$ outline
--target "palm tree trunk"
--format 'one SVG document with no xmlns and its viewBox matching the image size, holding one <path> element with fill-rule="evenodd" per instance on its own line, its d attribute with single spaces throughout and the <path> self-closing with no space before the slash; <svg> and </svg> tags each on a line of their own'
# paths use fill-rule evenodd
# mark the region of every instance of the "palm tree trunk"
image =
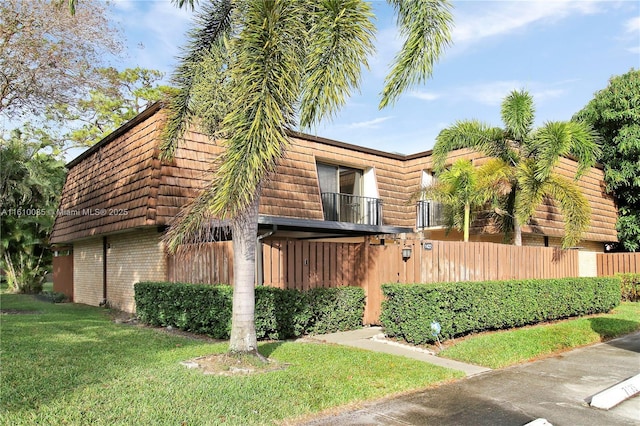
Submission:
<svg viewBox="0 0 640 426">
<path fill-rule="evenodd" d="M 522 246 L 522 229 L 519 222 L 515 216 L 514 216 L 513 220 L 514 230 L 514 240 L 513 244 L 516 246 Z"/>
<path fill-rule="evenodd" d="M 242 214 L 233 221 L 232 231 L 234 258 L 234 284 L 232 314 L 232 325 L 229 350 L 235 354 L 248 354 L 259 355 L 257 351 L 257 340 L 255 328 L 255 263 L 259 197 L 257 195 L 255 199 Z"/>
<path fill-rule="evenodd" d="M 466 202 L 465 206 L 464 215 L 464 242 L 468 242 L 469 240 L 470 217 L 470 204 Z"/>
</svg>

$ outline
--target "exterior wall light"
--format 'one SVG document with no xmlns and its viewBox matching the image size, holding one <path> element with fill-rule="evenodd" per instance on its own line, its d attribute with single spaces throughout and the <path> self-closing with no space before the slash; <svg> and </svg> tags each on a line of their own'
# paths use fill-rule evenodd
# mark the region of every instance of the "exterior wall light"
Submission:
<svg viewBox="0 0 640 426">
<path fill-rule="evenodd" d="M 404 247 L 402 250 L 402 260 L 406 262 L 411 256 L 412 252 L 412 248 L 410 247 Z"/>
</svg>

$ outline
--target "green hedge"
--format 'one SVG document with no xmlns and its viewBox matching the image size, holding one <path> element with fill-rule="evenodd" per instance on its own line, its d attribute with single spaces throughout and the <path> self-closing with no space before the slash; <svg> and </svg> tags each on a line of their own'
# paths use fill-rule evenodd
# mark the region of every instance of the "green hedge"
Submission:
<svg viewBox="0 0 640 426">
<path fill-rule="evenodd" d="M 627 273 L 625 274 L 618 274 L 617 277 L 619 277 L 621 285 L 621 295 L 622 301 L 640 301 L 640 274 Z"/>
<path fill-rule="evenodd" d="M 267 287 L 257 287 L 255 319 L 257 339 L 284 339 L 309 334 L 325 333 L 352 329 L 361 327 L 365 302 L 364 292 L 361 288 L 351 287 L 313 289 L 305 292 Z M 230 336 L 233 288 L 227 285 L 206 285 L 160 282 L 142 282 L 135 285 L 135 296 L 137 315 L 142 322 L 157 326 L 170 326 L 192 332 L 206 334 L 215 338 L 226 339 Z"/>
<path fill-rule="evenodd" d="M 609 311 L 620 302 L 620 280 L 616 278 L 594 278 L 578 278 L 473 282 L 426 284 L 386 284 L 381 287 L 386 298 L 382 305 L 381 322 L 388 336 L 402 338 L 411 343 L 421 344 L 435 341 L 430 326 L 436 320 L 441 326 L 440 338 L 445 339 L 481 331 L 517 327 L 540 322 Z"/>
</svg>

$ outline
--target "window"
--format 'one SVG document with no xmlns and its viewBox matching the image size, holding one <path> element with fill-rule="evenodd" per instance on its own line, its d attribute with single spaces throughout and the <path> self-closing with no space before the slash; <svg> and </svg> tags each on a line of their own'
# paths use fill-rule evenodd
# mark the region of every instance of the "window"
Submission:
<svg viewBox="0 0 640 426">
<path fill-rule="evenodd" d="M 417 202 L 416 213 L 417 213 L 416 228 L 419 229 L 442 226 L 444 225 L 444 209 L 442 204 L 421 196 L 421 200 Z M 423 170 L 422 175 L 421 184 L 421 188 L 428 187 L 437 181 L 432 171 L 427 170 Z"/>
<path fill-rule="evenodd" d="M 317 168 L 319 179 L 320 189 L 322 193 L 335 193 L 360 196 L 362 193 L 362 179 L 363 171 L 348 167 L 318 163 Z"/>
<path fill-rule="evenodd" d="M 365 189 L 365 178 L 375 180 L 375 175 L 372 168 L 366 174 L 362 170 L 344 166 L 333 165 L 322 163 L 317 163 L 317 170 L 325 220 L 356 223 L 360 224 L 379 225 L 382 220 L 382 203 L 377 197 L 363 196 Z M 375 191 L 375 181 L 366 185 L 368 192 Z"/>
</svg>

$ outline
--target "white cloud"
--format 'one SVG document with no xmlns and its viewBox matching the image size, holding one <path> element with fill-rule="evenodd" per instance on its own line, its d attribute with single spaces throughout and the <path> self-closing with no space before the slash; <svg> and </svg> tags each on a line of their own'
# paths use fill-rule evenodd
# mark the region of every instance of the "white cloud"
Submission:
<svg viewBox="0 0 640 426">
<path fill-rule="evenodd" d="M 627 49 L 627 51 L 633 54 L 640 54 L 640 46 L 634 46 L 636 47 L 631 47 Z"/>
<path fill-rule="evenodd" d="M 429 101 L 433 101 L 437 99 L 441 98 L 441 95 L 436 93 L 430 92 L 418 91 L 414 91 L 409 94 L 409 96 L 422 100 Z"/>
<path fill-rule="evenodd" d="M 456 91 L 458 97 L 465 98 L 486 105 L 499 105 L 505 96 L 513 90 L 521 89 L 524 85 L 518 81 L 496 81 L 482 84 L 463 86 Z"/>
<path fill-rule="evenodd" d="M 546 22 L 553 23 L 576 14 L 591 14 L 596 13 L 600 10 L 598 5 L 602 1 L 592 0 L 559 0 L 553 1 L 539 0 L 537 1 L 516 1 L 490 2 L 492 7 L 487 7 L 487 2 L 479 2 L 475 8 L 465 8 L 464 12 L 456 13 L 454 18 L 455 26 L 452 32 L 454 42 L 463 44 L 477 42 L 484 38 L 501 35 L 505 35 L 515 32 L 537 22 Z"/>
<path fill-rule="evenodd" d="M 345 127 L 353 129 L 358 128 L 362 129 L 363 128 L 374 129 L 379 127 L 378 125 L 394 117 L 392 116 L 384 116 L 386 117 L 381 117 L 366 121 L 351 123 Z"/>
<path fill-rule="evenodd" d="M 640 16 L 630 19 L 625 22 L 625 32 L 629 33 L 633 33 L 640 32 Z"/>
<path fill-rule="evenodd" d="M 572 81 L 565 81 L 553 84 L 544 84 L 536 82 L 526 82 L 514 80 L 507 80 L 503 81 L 497 81 L 468 85 L 458 86 L 450 90 L 444 91 L 440 93 L 426 92 L 413 92 L 410 96 L 419 99 L 427 101 L 443 98 L 451 102 L 473 102 L 489 106 L 496 106 L 501 104 L 503 100 L 511 91 L 524 89 L 530 93 L 536 102 L 543 102 L 549 99 L 557 98 L 565 94 L 567 90 L 555 86 L 562 85 L 564 86 Z"/>
</svg>

